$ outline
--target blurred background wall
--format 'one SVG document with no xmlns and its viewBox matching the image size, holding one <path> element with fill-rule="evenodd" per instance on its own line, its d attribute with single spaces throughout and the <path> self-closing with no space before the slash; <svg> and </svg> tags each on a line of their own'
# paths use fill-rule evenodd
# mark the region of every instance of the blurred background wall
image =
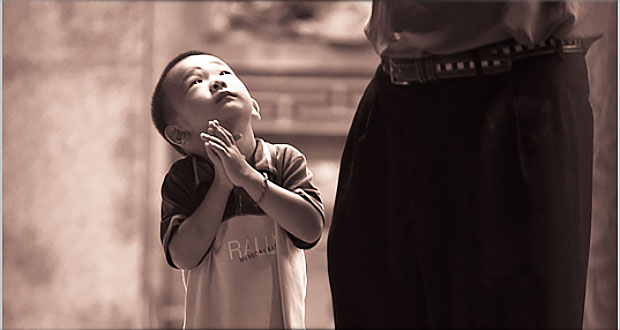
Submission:
<svg viewBox="0 0 620 330">
<path fill-rule="evenodd" d="M 188 49 L 202 49 L 220 56 L 236 70 L 260 104 L 264 119 L 256 123 L 257 134 L 270 141 L 292 143 L 306 154 L 324 199 L 329 222 L 331 215 L 341 152 L 350 121 L 361 95 L 379 61 L 363 36 L 362 27 L 370 12 L 370 2 L 217 2 L 2 1 L 3 36 L 2 155 L 3 328 L 161 328 L 180 327 L 182 318 L 183 290 L 179 273 L 165 265 L 159 238 L 159 186 L 170 164 L 178 157 L 152 127 L 149 111 L 151 92 L 164 65 L 177 54 Z M 595 122 L 595 158 L 592 248 L 586 305 L 586 328 L 616 328 L 617 311 L 617 79 L 617 7 L 613 7 L 599 24 L 608 24 L 610 34 L 595 44 L 588 55 Z M 308 270 L 307 326 L 311 328 L 333 328 L 325 249 L 327 231 L 317 247 L 307 252 Z"/>
<path fill-rule="evenodd" d="M 146 214 L 152 206 L 148 204 L 149 147 L 148 96 L 151 82 L 152 15 L 144 15 L 152 10 L 152 4 L 121 2 L 100 3 L 90 2 L 25 2 L 3 1 L 3 8 L 3 327 L 11 328 L 139 327 L 147 314 L 148 301 L 143 282 L 146 273 L 144 243 Z"/>
</svg>

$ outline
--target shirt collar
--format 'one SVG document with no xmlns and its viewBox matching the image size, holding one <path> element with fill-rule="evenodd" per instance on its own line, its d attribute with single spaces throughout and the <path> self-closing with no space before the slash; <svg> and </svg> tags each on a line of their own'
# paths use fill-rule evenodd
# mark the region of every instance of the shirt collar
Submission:
<svg viewBox="0 0 620 330">
<path fill-rule="evenodd" d="M 275 168 L 273 153 L 274 152 L 273 148 L 269 148 L 269 146 L 265 141 L 260 138 L 256 138 L 256 146 L 253 154 L 248 161 L 251 166 L 260 172 L 268 172 L 274 175 L 277 174 Z M 196 186 L 205 181 L 212 182 L 214 177 L 214 169 L 212 164 L 204 158 L 196 156 L 191 156 Z"/>
</svg>

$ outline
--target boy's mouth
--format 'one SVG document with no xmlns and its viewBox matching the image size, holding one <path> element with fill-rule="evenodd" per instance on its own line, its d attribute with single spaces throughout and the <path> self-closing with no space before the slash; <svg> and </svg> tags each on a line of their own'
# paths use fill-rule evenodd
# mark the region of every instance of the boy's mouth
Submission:
<svg viewBox="0 0 620 330">
<path fill-rule="evenodd" d="M 215 103 L 217 104 L 224 100 L 235 96 L 234 94 L 228 91 L 222 91 L 218 93 L 215 98 Z"/>
</svg>

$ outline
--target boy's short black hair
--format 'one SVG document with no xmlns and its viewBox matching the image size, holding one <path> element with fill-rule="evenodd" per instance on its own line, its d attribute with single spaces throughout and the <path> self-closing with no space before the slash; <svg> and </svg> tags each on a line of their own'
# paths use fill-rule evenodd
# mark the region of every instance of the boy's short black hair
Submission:
<svg viewBox="0 0 620 330">
<path fill-rule="evenodd" d="M 183 155 L 188 155 L 184 150 L 167 139 L 164 132 L 174 115 L 174 110 L 171 103 L 168 99 L 167 94 L 163 87 L 163 83 L 169 72 L 174 66 L 187 57 L 197 55 L 213 55 L 205 52 L 194 50 L 189 50 L 178 55 L 169 62 L 164 69 L 158 81 L 153 93 L 151 103 L 151 118 L 156 128 L 163 138 L 171 144 L 175 150 Z"/>
</svg>

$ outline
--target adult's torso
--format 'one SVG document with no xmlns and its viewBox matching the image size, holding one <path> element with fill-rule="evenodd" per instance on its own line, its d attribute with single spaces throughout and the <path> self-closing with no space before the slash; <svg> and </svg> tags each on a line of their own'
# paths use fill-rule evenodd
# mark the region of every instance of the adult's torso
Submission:
<svg viewBox="0 0 620 330">
<path fill-rule="evenodd" d="M 595 24 L 590 23 L 606 8 L 605 4 L 590 2 L 547 2 L 525 1 L 488 2 L 398 1 L 382 1 L 374 0 L 372 14 L 365 28 L 366 35 L 378 54 L 393 57 L 421 57 L 433 54 L 449 54 L 465 51 L 509 39 L 513 39 L 522 44 L 536 44 L 550 37 L 565 40 L 573 39 L 592 40 L 598 37 L 602 33 Z"/>
</svg>

